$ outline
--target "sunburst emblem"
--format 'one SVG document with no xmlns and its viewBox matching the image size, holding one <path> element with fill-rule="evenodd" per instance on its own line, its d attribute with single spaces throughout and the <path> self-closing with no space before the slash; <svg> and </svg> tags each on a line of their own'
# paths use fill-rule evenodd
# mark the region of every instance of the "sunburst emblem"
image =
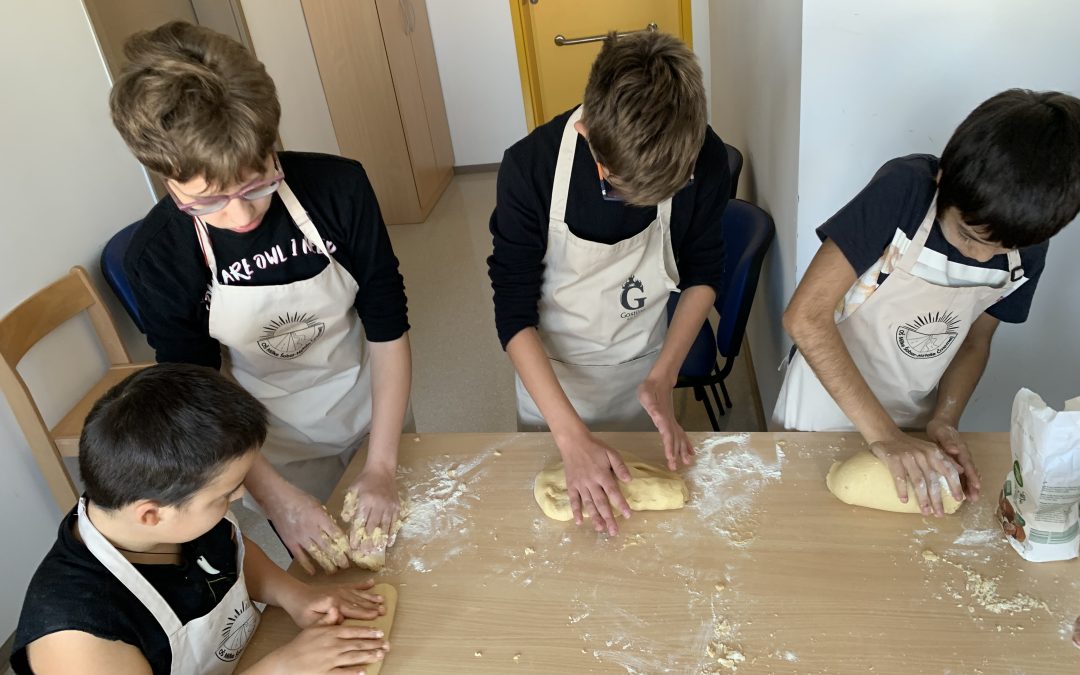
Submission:
<svg viewBox="0 0 1080 675">
<path fill-rule="evenodd" d="M 317 317 L 306 314 L 297 313 L 280 316 L 265 326 L 263 330 L 263 336 L 258 340 L 258 344 L 264 353 L 277 358 L 286 359 L 293 359 L 304 353 L 324 333 L 325 325 Z"/>
<path fill-rule="evenodd" d="M 915 320 L 901 325 L 896 332 L 896 341 L 899 348 L 907 355 L 916 359 L 926 359 L 938 356 L 947 351 L 959 334 L 960 320 L 953 312 L 945 311 L 918 316 Z"/>
<path fill-rule="evenodd" d="M 259 614 L 248 600 L 244 600 L 239 608 L 233 610 L 233 615 L 228 619 L 222 633 L 223 637 L 215 653 L 220 660 L 229 662 L 238 658 L 249 642 L 259 623 Z"/>
</svg>

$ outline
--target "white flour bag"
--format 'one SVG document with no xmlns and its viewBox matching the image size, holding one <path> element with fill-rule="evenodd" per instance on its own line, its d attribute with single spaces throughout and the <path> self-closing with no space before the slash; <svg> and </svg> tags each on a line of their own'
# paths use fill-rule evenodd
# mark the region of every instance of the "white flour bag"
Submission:
<svg viewBox="0 0 1080 675">
<path fill-rule="evenodd" d="M 1012 468 L 1005 480 L 999 501 L 998 514 L 1001 525 L 1011 545 L 1025 559 L 1037 562 L 1066 560 L 1078 557 L 1080 550 L 1080 428 L 1080 396 L 1067 402 L 1064 411 L 1058 412 L 1047 406 L 1040 396 L 1025 388 L 1018 392 L 1013 403 L 1011 423 Z"/>
</svg>

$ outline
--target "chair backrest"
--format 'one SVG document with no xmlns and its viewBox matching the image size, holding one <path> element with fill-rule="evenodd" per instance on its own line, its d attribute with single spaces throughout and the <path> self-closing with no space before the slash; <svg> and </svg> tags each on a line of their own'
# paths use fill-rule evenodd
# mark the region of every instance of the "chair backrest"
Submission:
<svg viewBox="0 0 1080 675">
<path fill-rule="evenodd" d="M 730 190 L 729 199 L 735 199 L 737 194 L 739 180 L 743 165 L 743 156 L 741 152 L 733 146 L 725 143 L 725 146 L 730 176 Z"/>
<path fill-rule="evenodd" d="M 17 370 L 18 364 L 34 345 L 54 330 L 83 311 L 87 312 L 111 365 L 130 364 L 130 358 L 107 310 L 82 267 L 73 267 L 68 274 L 22 302 L 0 320 L 0 386 L 58 503 L 65 503 L 76 490 L 63 465 L 62 457 L 28 388 Z"/>
<path fill-rule="evenodd" d="M 100 268 L 105 279 L 140 332 L 146 333 L 131 286 L 124 269 L 124 258 L 132 237 L 142 221 L 139 220 L 121 230 L 108 241 L 102 252 L 100 260 Z"/>
<path fill-rule="evenodd" d="M 732 199 L 728 204 L 721 219 L 724 241 L 726 263 L 724 273 L 725 293 L 717 299 L 715 306 L 720 316 L 716 335 L 718 352 L 725 357 L 734 357 L 739 353 L 765 255 L 775 235 L 775 225 L 770 215 L 758 207 L 742 200 Z"/>
</svg>

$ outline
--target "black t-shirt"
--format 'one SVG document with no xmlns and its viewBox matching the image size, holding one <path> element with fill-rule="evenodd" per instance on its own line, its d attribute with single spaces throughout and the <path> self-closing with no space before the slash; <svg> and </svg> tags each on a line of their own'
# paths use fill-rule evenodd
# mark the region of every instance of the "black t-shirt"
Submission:
<svg viewBox="0 0 1080 675">
<path fill-rule="evenodd" d="M 852 200 L 817 230 L 820 239 L 833 239 L 860 278 L 877 264 L 890 244 L 905 243 L 915 236 L 934 198 L 939 159 L 930 155 L 911 155 L 891 160 L 881 167 L 866 187 Z M 1022 323 L 1027 319 L 1034 293 L 1043 270 L 1049 242 L 1019 250 L 1026 281 L 1003 299 L 987 309 L 987 313 L 1003 322 Z M 966 257 L 945 240 L 939 225 L 936 221 L 926 241 L 925 249 L 936 252 L 941 256 L 929 256 L 938 268 L 937 273 L 955 279 L 978 278 L 989 270 L 1009 270 L 1007 255 L 998 255 L 983 263 Z M 888 274 L 878 274 L 876 281 L 880 283 Z"/>
<path fill-rule="evenodd" d="M 563 131 L 572 109 L 539 127 L 506 151 L 498 174 L 496 207 L 489 222 L 495 248 L 487 263 L 493 288 L 497 332 L 504 347 L 522 329 L 539 325 L 538 306 L 548 234 L 549 214 L 555 170 Z M 672 200 L 671 235 L 682 289 L 707 284 L 721 293 L 724 254 L 720 219 L 730 195 L 730 176 L 725 145 L 710 127 L 695 165 L 693 182 L 679 191 Z M 656 219 L 656 207 L 637 207 L 602 198 L 596 166 L 587 141 L 579 135 L 571 175 L 565 220 L 575 237 L 609 245 L 630 238 L 646 229 Z"/>
<path fill-rule="evenodd" d="M 137 597 L 102 565 L 74 533 L 77 523 L 77 512 L 74 508 L 62 521 L 56 542 L 38 567 L 27 590 L 16 632 L 11 666 L 20 675 L 31 673 L 26 648 L 32 642 L 53 633 L 70 630 L 84 632 L 103 639 L 123 642 L 140 649 L 156 674 L 169 675 L 172 657 L 168 637 L 158 622 Z M 133 565 L 162 596 L 183 624 L 208 614 L 237 581 L 236 548 L 231 523 L 224 519 L 207 533 L 181 547 L 181 565 L 153 565 L 137 564 Z M 220 574 L 209 574 L 195 562 L 201 557 Z"/>
<path fill-rule="evenodd" d="M 409 330 L 403 280 L 372 187 L 360 163 L 336 156 L 282 151 L 279 156 L 286 182 L 306 211 L 333 257 L 353 276 L 359 287 L 354 304 L 370 342 L 393 341 Z M 198 241 L 193 219 L 177 208 L 169 196 L 153 207 L 133 237 L 124 261 L 150 345 L 155 349 L 157 361 L 192 363 L 216 368 L 220 366 L 220 345 L 208 332 L 211 275 Z M 259 286 L 286 284 L 314 277 L 326 267 L 328 260 L 303 238 L 279 196 L 275 194 L 260 226 L 244 234 L 208 226 L 220 284 Z"/>
</svg>

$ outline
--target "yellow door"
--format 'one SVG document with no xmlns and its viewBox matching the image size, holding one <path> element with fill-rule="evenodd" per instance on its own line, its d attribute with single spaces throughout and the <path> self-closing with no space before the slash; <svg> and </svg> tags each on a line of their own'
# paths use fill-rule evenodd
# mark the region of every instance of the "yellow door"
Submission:
<svg viewBox="0 0 1080 675">
<path fill-rule="evenodd" d="M 607 35 L 612 31 L 622 34 L 639 31 L 656 30 L 674 35 L 691 44 L 689 0 L 510 0 L 514 22 L 527 119 L 530 128 L 547 121 L 581 102 L 590 67 Z"/>
</svg>

